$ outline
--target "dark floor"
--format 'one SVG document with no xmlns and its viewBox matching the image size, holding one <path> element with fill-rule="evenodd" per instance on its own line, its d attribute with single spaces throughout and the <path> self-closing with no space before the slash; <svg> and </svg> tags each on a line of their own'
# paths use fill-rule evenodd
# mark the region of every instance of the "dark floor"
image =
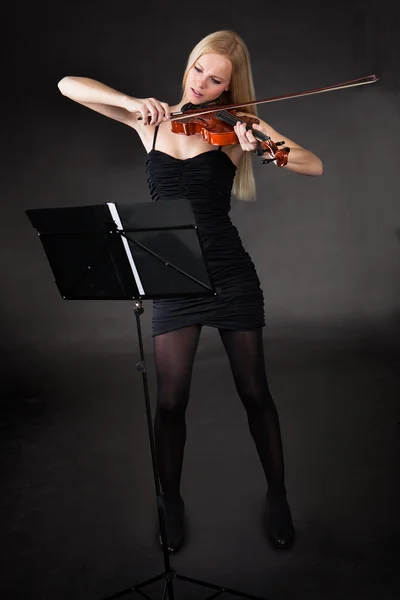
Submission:
<svg viewBox="0 0 400 600">
<path fill-rule="evenodd" d="M 264 332 L 269 380 L 280 414 L 286 456 L 288 491 L 299 539 L 291 551 L 278 553 L 268 545 L 261 523 L 266 486 L 242 408 L 234 390 L 228 364 L 215 330 L 203 330 L 193 380 L 193 391 L 188 413 L 188 435 L 183 482 L 188 522 L 187 544 L 171 562 L 178 573 L 274 600 L 305 598 L 311 600 L 395 599 L 400 597 L 400 492 L 399 480 L 400 436 L 400 362 L 393 337 L 356 331 L 323 335 L 292 329 Z M 163 558 L 156 541 L 156 509 L 141 379 L 135 368 L 138 355 L 135 336 L 119 350 L 117 342 L 78 349 L 74 346 L 20 350 L 17 357 L 8 356 L 7 368 L 1 417 L 2 490 L 1 495 L 1 599 L 64 600 L 97 600 L 163 572 Z M 175 581 L 176 599 L 206 598 L 212 592 Z M 153 408 L 154 390 L 151 338 L 145 340 Z M 151 598 L 162 598 L 159 583 L 145 589 Z"/>
</svg>

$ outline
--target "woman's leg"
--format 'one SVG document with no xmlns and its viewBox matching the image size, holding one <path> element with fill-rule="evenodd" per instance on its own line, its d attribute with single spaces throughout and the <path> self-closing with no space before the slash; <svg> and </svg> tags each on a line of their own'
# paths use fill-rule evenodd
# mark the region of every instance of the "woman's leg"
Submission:
<svg viewBox="0 0 400 600">
<path fill-rule="evenodd" d="M 227 353 L 238 393 L 246 410 L 250 431 L 255 443 L 268 484 L 268 498 L 269 526 L 270 534 L 278 546 L 285 546 L 293 536 L 293 527 L 289 507 L 286 500 L 285 473 L 280 425 L 277 410 L 269 388 L 265 367 L 262 334 L 262 329 L 248 331 L 242 331 L 220 330 L 220 335 Z"/>
<path fill-rule="evenodd" d="M 184 541 L 184 502 L 180 494 L 180 488 L 184 451 L 186 439 L 186 424 L 185 415 L 189 397 L 193 364 L 201 330 L 201 326 L 193 325 L 160 335 L 155 337 L 155 359 L 157 379 L 157 401 L 154 424 L 156 451 L 163 497 L 164 514 L 167 534 L 168 552 L 173 555 L 180 549 Z"/>
<path fill-rule="evenodd" d="M 186 439 L 186 425 L 185 414 L 189 398 L 191 379 L 194 359 L 202 326 L 193 325 L 156 336 L 154 342 L 157 383 L 157 401 L 154 424 L 156 451 L 162 489 L 164 496 L 173 497 L 179 497 L 184 450 Z"/>
</svg>

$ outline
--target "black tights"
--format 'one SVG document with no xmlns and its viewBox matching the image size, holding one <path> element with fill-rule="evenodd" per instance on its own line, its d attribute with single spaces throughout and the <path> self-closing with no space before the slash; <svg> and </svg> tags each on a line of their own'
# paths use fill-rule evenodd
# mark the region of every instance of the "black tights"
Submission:
<svg viewBox="0 0 400 600">
<path fill-rule="evenodd" d="M 202 326 L 190 326 L 155 337 L 155 356 L 157 376 L 157 404 L 154 423 L 157 457 L 162 488 L 164 495 L 179 496 L 186 432 L 185 414 L 189 398 L 192 368 Z M 280 496 L 286 494 L 284 464 L 279 420 L 275 404 L 270 392 L 265 371 L 262 335 L 262 329 L 248 331 L 218 330 L 229 359 L 237 391 L 246 410 L 250 431 L 255 443 L 268 484 L 269 494 Z"/>
</svg>

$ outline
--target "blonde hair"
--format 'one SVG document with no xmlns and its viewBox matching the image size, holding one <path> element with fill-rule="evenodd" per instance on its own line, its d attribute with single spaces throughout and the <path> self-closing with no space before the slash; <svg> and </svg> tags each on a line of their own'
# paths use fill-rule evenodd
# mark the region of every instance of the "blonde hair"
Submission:
<svg viewBox="0 0 400 600">
<path fill-rule="evenodd" d="M 182 83 L 182 90 L 184 94 L 188 73 L 195 63 L 203 54 L 215 53 L 228 57 L 232 64 L 232 73 L 230 85 L 228 91 L 224 91 L 216 101 L 217 104 L 232 104 L 250 100 L 255 98 L 255 93 L 251 67 L 249 51 L 243 39 L 233 31 L 227 30 L 222 30 L 210 34 L 205 37 L 194 47 L 189 56 Z M 255 200 L 256 190 L 252 164 L 252 153 L 245 152 L 239 163 L 233 185 L 233 192 L 239 200 Z M 238 109 L 242 112 L 257 114 L 257 106 L 252 105 Z"/>
</svg>

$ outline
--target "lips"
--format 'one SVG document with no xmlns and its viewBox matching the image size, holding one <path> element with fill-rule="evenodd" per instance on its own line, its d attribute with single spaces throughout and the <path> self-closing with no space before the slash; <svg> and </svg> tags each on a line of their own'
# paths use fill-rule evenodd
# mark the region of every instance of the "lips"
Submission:
<svg viewBox="0 0 400 600">
<path fill-rule="evenodd" d="M 191 88 L 191 89 L 195 96 L 200 98 L 201 97 L 204 95 L 199 93 L 193 88 Z"/>
</svg>

